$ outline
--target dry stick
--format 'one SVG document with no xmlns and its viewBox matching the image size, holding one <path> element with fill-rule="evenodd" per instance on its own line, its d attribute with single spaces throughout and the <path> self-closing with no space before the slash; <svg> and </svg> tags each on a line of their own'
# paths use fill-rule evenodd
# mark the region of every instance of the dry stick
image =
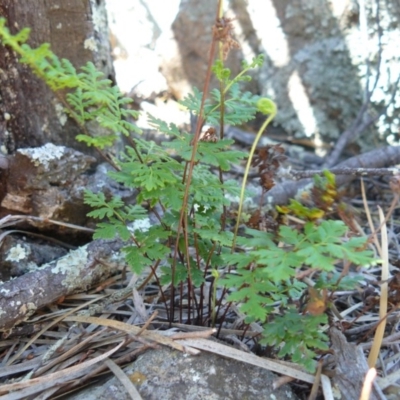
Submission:
<svg viewBox="0 0 400 400">
<path fill-rule="evenodd" d="M 375 367 L 376 361 L 378 357 L 382 342 L 386 325 L 387 308 L 388 296 L 388 283 L 387 281 L 389 277 L 389 262 L 387 230 L 386 227 L 385 218 L 382 210 L 379 206 L 379 213 L 380 221 L 383 222 L 383 227 L 381 235 L 382 239 L 382 266 L 381 281 L 382 279 L 380 302 L 379 313 L 379 317 L 384 320 L 378 326 L 376 330 L 373 345 L 370 351 L 368 359 L 368 364 L 370 368 Z"/>
<path fill-rule="evenodd" d="M 380 255 L 382 258 L 382 250 L 376 235 L 382 229 L 383 225 L 387 223 L 395 208 L 398 203 L 400 198 L 400 194 L 394 191 L 394 197 L 385 218 L 377 229 L 375 229 L 372 220 L 366 197 L 365 188 L 363 180 L 361 178 L 361 185 L 363 202 L 366 213 L 367 218 L 371 231 L 372 232 L 370 236 L 372 237 Z"/>
<path fill-rule="evenodd" d="M 395 344 L 398 344 L 400 337 L 400 332 L 396 332 L 388 336 L 386 336 L 382 342 L 382 346 L 387 346 Z M 360 344 L 363 349 L 363 350 L 367 350 L 371 348 L 372 347 L 372 343 L 370 342 L 366 343 L 362 343 Z"/>
<path fill-rule="evenodd" d="M 370 368 L 367 373 L 364 382 L 362 390 L 360 397 L 360 400 L 369 400 L 372 389 L 372 385 L 374 380 L 376 377 L 377 373 L 375 368 Z"/>
<path fill-rule="evenodd" d="M 365 188 L 364 181 L 365 180 L 361 179 L 361 190 L 363 203 L 367 218 L 368 223 L 371 231 L 373 234 L 372 233 L 372 238 L 374 242 L 380 256 L 381 258 L 382 256 L 382 250 L 379 242 L 377 238 L 370 211 L 367 200 Z"/>
<path fill-rule="evenodd" d="M 94 233 L 94 230 L 89 228 L 84 227 L 60 221 L 33 216 L 21 215 L 8 215 L 0 220 L 0 228 L 4 228 L 8 226 L 11 226 L 23 221 L 28 221 L 26 222 L 35 221 L 45 223 L 50 223 L 54 224 L 77 230 L 86 231 L 84 232 Z"/>
<path fill-rule="evenodd" d="M 142 398 L 139 393 L 135 386 L 132 382 L 127 376 L 124 372 L 115 362 L 108 358 L 104 362 L 104 363 L 114 374 L 129 394 L 132 400 L 142 400 Z"/>
<path fill-rule="evenodd" d="M 59 317 L 55 319 L 48 324 L 40 331 L 29 340 L 6 364 L 8 366 L 12 364 L 15 360 L 17 360 L 20 355 L 46 331 L 69 315 L 99 300 L 98 296 L 97 298 L 91 300 L 77 307 L 72 309 Z M 104 295 L 99 298 L 103 298 L 107 296 Z"/>
<path fill-rule="evenodd" d="M 179 332 L 175 334 L 170 336 L 171 339 L 177 340 L 186 339 L 207 338 L 217 332 L 216 328 L 211 328 L 211 329 L 195 331 L 193 332 Z"/>
<path fill-rule="evenodd" d="M 224 140 L 224 122 L 225 106 L 225 102 L 226 88 L 222 79 L 220 82 L 220 93 L 221 97 L 220 104 L 220 140 Z M 213 290 L 210 290 L 209 315 L 212 314 L 211 321 L 211 326 L 214 327 L 215 323 L 216 315 L 218 315 L 215 311 L 216 292 L 213 287 Z M 227 215 L 227 208 L 225 204 L 223 204 L 223 210 L 221 218 L 221 231 L 225 231 Z M 223 53 L 223 47 L 221 42 L 219 42 L 219 59 L 222 63 L 222 67 L 223 65 L 224 58 Z M 218 167 L 219 177 L 220 182 L 223 186 L 224 181 L 223 172 L 221 166 Z M 222 2 L 220 2 L 219 13 L 219 18 L 221 18 L 223 14 Z M 216 279 L 217 278 L 213 277 L 212 286 L 216 284 Z M 206 278 L 207 266 L 204 271 L 204 276 Z M 215 244 L 217 243 L 213 243 L 212 249 L 214 252 Z M 219 246 L 218 255 L 221 251 L 221 246 Z M 223 296 L 225 295 L 223 292 L 220 302 L 222 302 Z M 203 318 L 203 314 L 201 309 L 201 319 Z M 221 328 L 223 321 L 222 319 L 220 326 Z M 212 253 L 209 253 L 211 260 Z M 223 194 L 225 190 L 222 188 Z M 202 291 L 204 287 L 202 284 Z M 203 296 L 203 290 L 202 293 Z"/>
<path fill-rule="evenodd" d="M 325 400 L 334 400 L 334 398 L 332 386 L 331 382 L 327 375 L 323 374 L 321 374 L 321 382 L 322 390 L 324 397 Z"/>
<path fill-rule="evenodd" d="M 138 327 L 124 323 L 119 321 L 106 319 L 105 318 L 91 317 L 71 316 L 64 319 L 65 321 L 86 323 L 91 324 L 96 324 L 100 326 L 105 326 L 117 330 L 128 333 L 132 335 L 136 336 L 140 330 Z M 141 333 L 142 337 L 173 348 L 180 351 L 195 355 L 200 353 L 194 349 L 188 348 L 183 346 L 172 340 L 168 337 L 153 331 L 145 331 Z"/>
<path fill-rule="evenodd" d="M 360 134 L 368 127 L 378 119 L 377 117 L 373 118 L 370 118 L 360 126 L 354 126 L 359 122 L 359 117 L 357 116 L 355 121 L 350 128 L 345 131 L 340 137 L 336 144 L 334 149 L 330 155 L 327 163 L 326 164 L 328 168 L 334 166 L 337 162 L 339 160 L 340 156 L 347 145 L 352 139 Z M 363 106 L 358 114 L 364 114 L 365 110 Z"/>
<path fill-rule="evenodd" d="M 107 367 L 103 364 L 91 370 L 84 376 L 65 386 L 62 393 L 66 393 L 74 388 L 82 388 L 83 384 L 88 381 L 92 378 L 102 373 Z M 131 361 L 139 354 L 149 349 L 158 349 L 157 345 L 150 343 L 148 343 L 120 357 L 113 359 L 114 362 L 118 365 L 126 364 Z M 127 340 L 127 344 L 131 341 Z"/>
<path fill-rule="evenodd" d="M 330 168 L 329 171 L 335 175 L 349 175 L 362 177 L 367 176 L 390 176 L 400 174 L 400 168 L 349 168 L 343 167 L 345 168 Z M 307 170 L 303 171 L 299 170 L 289 170 L 287 173 L 288 176 L 298 179 L 308 178 L 312 177 L 316 175 L 323 176 L 326 170 Z"/>
<path fill-rule="evenodd" d="M 138 332 L 136 336 L 140 336 L 147 328 L 150 324 L 153 319 L 158 315 L 158 311 L 155 311 L 149 318 L 145 323 L 141 329 Z"/>
<path fill-rule="evenodd" d="M 16 400 L 30 398 L 29 396 L 38 392 L 63 383 L 67 380 L 71 380 L 75 379 L 86 372 L 89 372 L 89 368 L 107 358 L 120 349 L 124 342 L 121 342 L 111 350 L 95 358 L 57 372 L 52 373 L 38 378 L 34 378 L 27 381 L 18 382 L 4 385 L 0 388 L 0 394 L 8 393 L 0 397 L 3 400 Z"/>
<path fill-rule="evenodd" d="M 69 391 L 70 391 L 74 388 L 82 388 L 83 384 L 93 377 L 97 376 L 106 369 L 106 366 L 103 364 L 98 367 L 88 372 L 88 374 L 73 382 L 69 384 L 62 389 L 62 393 L 64 394 Z M 150 344 L 148 344 L 134 350 L 131 352 L 113 360 L 117 365 L 118 365 L 132 361 L 134 357 L 148 349 L 156 349 L 156 347 Z"/>
<path fill-rule="evenodd" d="M 81 341 L 73 347 L 60 355 L 56 358 L 51 360 L 47 364 L 43 365 L 44 359 L 47 354 L 42 357 L 41 363 L 35 368 L 31 371 L 29 375 L 33 378 L 43 375 L 47 371 L 54 366 L 59 365 L 61 362 L 66 360 L 76 354 L 84 347 L 88 344 L 93 341 L 93 339 L 103 333 L 104 333 L 104 330 L 99 330 L 99 331 L 89 335 L 88 337 Z M 55 349 L 56 352 L 59 349 Z"/>
<path fill-rule="evenodd" d="M 21 234 L 28 236 L 30 236 L 42 239 L 46 241 L 54 243 L 65 248 L 69 250 L 76 250 L 78 246 L 71 245 L 62 241 L 46 235 L 18 229 L 15 229 L 11 230 L 7 230 L 0 234 L 0 245 L 2 241 L 6 236 L 14 233 Z"/>
<path fill-rule="evenodd" d="M 400 147 L 394 146 L 386 146 L 348 159 L 337 166 L 341 168 L 356 168 L 368 166 L 376 168 L 382 168 L 391 166 L 400 163 Z M 287 204 L 290 199 L 294 198 L 307 188 L 312 183 L 312 179 L 308 178 L 297 181 L 287 181 L 276 185 L 269 191 L 265 200 L 265 205 L 273 206 L 277 204 Z M 348 183 L 355 178 L 353 175 L 337 175 L 336 180 L 338 186 Z"/>
<path fill-rule="evenodd" d="M 327 167 L 331 167 L 335 165 L 347 144 L 352 140 L 353 140 L 366 129 L 380 118 L 387 110 L 390 105 L 393 101 L 400 81 L 400 74 L 394 85 L 395 89 L 393 90 L 392 95 L 388 103 L 381 112 L 377 116 L 368 118 L 366 121 L 359 126 L 355 126 L 359 119 L 357 117 L 356 119 L 351 128 L 350 128 L 343 133 L 337 142 L 337 143 L 329 158 L 328 162 L 326 163 Z M 360 111 L 361 115 L 366 111 L 362 108 Z"/>
<path fill-rule="evenodd" d="M 316 400 L 320 383 L 322 371 L 322 362 L 320 361 L 319 360 L 317 370 L 315 376 L 315 380 L 312 386 L 311 391 L 309 395 L 308 400 Z"/>
</svg>

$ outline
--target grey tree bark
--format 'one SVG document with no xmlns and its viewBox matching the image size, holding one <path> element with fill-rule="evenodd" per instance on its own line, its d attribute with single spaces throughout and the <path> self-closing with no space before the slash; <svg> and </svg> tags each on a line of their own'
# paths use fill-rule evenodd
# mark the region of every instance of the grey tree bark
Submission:
<svg viewBox="0 0 400 400">
<path fill-rule="evenodd" d="M 104 0 L 42 0 L 21 2 L 12 0 L 0 0 L 0 17 L 5 17 L 9 28 L 14 33 L 24 27 L 31 28 L 29 43 L 33 48 L 45 42 L 50 43 L 52 50 L 61 58 L 68 58 L 77 69 L 89 61 L 93 62 L 107 77 L 113 80 L 114 75 L 111 57 L 106 14 Z M 29 68 L 19 63 L 15 54 L 8 48 L 0 45 L 0 149 L 3 154 L 11 154 L 18 148 L 35 147 L 51 142 L 88 152 L 87 146 L 77 143 L 74 137 L 81 132 L 75 122 L 64 114 L 61 106 L 47 86 L 31 72 Z"/>
</svg>

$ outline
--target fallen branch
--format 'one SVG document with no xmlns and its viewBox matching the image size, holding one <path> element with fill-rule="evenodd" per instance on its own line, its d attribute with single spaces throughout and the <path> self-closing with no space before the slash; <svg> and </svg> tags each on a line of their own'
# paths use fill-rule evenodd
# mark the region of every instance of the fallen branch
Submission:
<svg viewBox="0 0 400 400">
<path fill-rule="evenodd" d="M 354 170 L 360 168 L 388 168 L 400 163 L 400 147 L 388 146 L 353 157 L 337 165 L 336 169 L 352 169 Z M 282 204 L 287 204 L 289 200 L 297 197 L 311 185 L 312 179 L 308 178 L 297 181 L 287 181 L 273 187 L 265 196 L 265 205 L 269 205 L 272 206 Z M 356 178 L 356 174 L 352 175 L 339 175 L 336 177 L 336 181 L 339 186 L 349 183 Z"/>
<path fill-rule="evenodd" d="M 392 176 L 400 174 L 400 168 L 333 168 L 328 170 L 335 175 L 350 175 L 354 177 L 360 177 L 383 176 Z M 308 170 L 304 171 L 296 170 L 289 170 L 285 176 L 286 176 L 298 179 L 310 178 L 316 175 L 323 176 L 324 174 L 324 170 Z"/>
<path fill-rule="evenodd" d="M 342 398 L 351 399 L 359 399 L 360 394 L 362 389 L 365 376 L 369 370 L 368 365 L 361 347 L 357 346 L 353 343 L 348 343 L 344 335 L 337 328 L 332 328 L 330 331 L 330 335 L 334 352 L 334 356 L 336 364 L 335 373 L 333 380 L 333 385 L 338 389 L 342 396 Z M 370 400 L 383 400 L 385 397 L 376 382 L 374 382 Z"/>
<path fill-rule="evenodd" d="M 49 263 L 39 269 L 12 280 L 6 282 L 0 285 L 0 332 L 6 332 L 2 337 L 7 337 L 14 326 L 26 320 L 39 309 L 54 302 L 64 296 L 79 292 L 83 292 L 111 276 L 116 270 L 116 260 L 115 255 L 122 246 L 122 242 L 98 240 L 70 252 L 65 256 Z"/>
</svg>

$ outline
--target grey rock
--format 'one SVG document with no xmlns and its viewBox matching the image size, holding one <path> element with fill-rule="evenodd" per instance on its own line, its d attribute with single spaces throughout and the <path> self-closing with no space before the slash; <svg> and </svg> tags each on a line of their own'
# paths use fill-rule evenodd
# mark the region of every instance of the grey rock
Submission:
<svg viewBox="0 0 400 400">
<path fill-rule="evenodd" d="M 65 255 L 68 251 L 64 248 L 51 242 L 46 243 L 40 240 L 28 238 L 26 237 L 18 238 L 11 235 L 7 235 L 2 242 L 0 254 L 0 281 L 6 281 L 13 277 L 19 276 L 25 273 L 36 269 L 41 265 L 47 263 Z"/>
<path fill-rule="evenodd" d="M 287 384 L 274 391 L 272 385 L 277 376 L 270 371 L 209 353 L 203 352 L 198 356 L 192 356 L 173 350 L 163 348 L 159 350 L 150 350 L 141 355 L 138 359 L 124 370 L 139 392 L 143 400 L 257 400 L 261 399 L 296 400 L 297 396 L 293 393 Z M 126 400 L 131 399 L 115 377 L 105 382 L 91 387 L 71 396 L 65 398 L 69 400 Z"/>
<path fill-rule="evenodd" d="M 42 147 L 21 149 L 9 158 L 9 169 L 6 178 L 5 193 L 0 193 L 0 217 L 11 214 L 23 214 L 36 216 L 45 219 L 51 219 L 81 225 L 85 224 L 88 207 L 83 204 L 83 191 L 86 187 L 87 177 L 82 174 L 90 169 L 91 164 L 95 162 L 95 158 L 64 146 L 58 146 L 48 143 Z M 31 223 L 39 228 L 44 226 L 48 229 L 49 223 Z"/>
</svg>

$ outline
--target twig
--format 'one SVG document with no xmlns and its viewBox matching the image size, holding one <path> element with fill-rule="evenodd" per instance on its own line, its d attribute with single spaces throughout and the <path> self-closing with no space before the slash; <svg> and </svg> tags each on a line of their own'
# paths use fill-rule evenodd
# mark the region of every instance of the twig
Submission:
<svg viewBox="0 0 400 400">
<path fill-rule="evenodd" d="M 367 373 L 363 386 L 362 391 L 360 396 L 360 400 L 366 400 L 370 399 L 370 396 L 373 382 L 376 377 L 377 373 L 375 368 L 371 368 Z"/>
<path fill-rule="evenodd" d="M 400 174 L 400 168 L 349 168 L 343 167 L 345 168 L 330 168 L 329 171 L 336 175 L 350 175 L 359 177 L 362 176 L 390 176 Z M 288 170 L 285 174 L 295 178 L 300 179 L 312 177 L 316 175 L 322 176 L 324 174 L 324 170 L 308 170 L 304 171 L 296 170 Z"/>
<path fill-rule="evenodd" d="M 175 334 L 170 336 L 170 338 L 175 339 L 173 340 L 184 339 L 207 338 L 218 331 L 214 328 L 211 329 L 203 330 L 192 332 L 179 332 Z"/>
<path fill-rule="evenodd" d="M 75 379 L 89 371 L 92 367 L 110 356 L 117 351 L 123 346 L 124 342 L 123 341 L 109 351 L 97 357 L 72 367 L 37 378 L 30 379 L 30 380 L 3 385 L 0 390 L 0 394 L 6 394 L 7 397 L 2 396 L 3 399 L 16 400 L 26 398 L 31 395 L 64 382 Z"/>
<path fill-rule="evenodd" d="M 318 395 L 318 391 L 321 379 L 322 369 L 322 364 L 321 360 L 318 364 L 317 371 L 315 376 L 315 380 L 312 386 L 311 391 L 309 395 L 308 400 L 316 400 L 316 399 Z"/>
<path fill-rule="evenodd" d="M 104 318 L 92 317 L 71 316 L 64 319 L 64 321 L 77 322 L 87 323 L 91 324 L 96 324 L 100 326 L 106 326 L 111 328 L 117 330 L 128 333 L 132 335 L 137 336 L 140 330 L 138 327 L 121 322 L 120 321 L 110 320 Z M 200 354 L 198 350 L 180 345 L 179 343 L 174 341 L 168 337 L 156 332 L 146 330 L 140 334 L 146 339 L 152 340 L 160 344 L 171 347 L 177 350 L 191 354 L 195 355 Z"/>
<path fill-rule="evenodd" d="M 109 369 L 113 372 L 116 377 L 121 383 L 127 391 L 129 394 L 132 400 L 142 400 L 142 398 L 139 393 L 135 386 L 123 371 L 115 362 L 108 358 L 104 361 L 104 362 Z"/>
<path fill-rule="evenodd" d="M 383 168 L 392 166 L 398 164 L 400 161 L 400 147 L 388 146 L 371 151 L 351 158 L 339 164 L 337 168 L 348 169 L 353 169 L 364 168 L 367 166 L 374 168 Z M 286 181 L 273 187 L 267 194 L 265 198 L 266 202 L 266 205 L 287 204 L 291 198 L 294 198 L 309 187 L 312 181 L 309 177 L 298 181 Z M 353 175 L 337 175 L 336 182 L 338 186 L 351 182 L 356 177 Z"/>
<path fill-rule="evenodd" d="M 384 224 L 381 233 L 382 264 L 381 281 L 383 282 L 381 285 L 381 290 L 379 312 L 379 316 L 382 321 L 378 326 L 375 332 L 375 335 L 373 343 L 368 359 L 368 364 L 371 369 L 375 367 L 379 352 L 381 348 L 382 342 L 384 335 L 387 319 L 388 294 L 389 288 L 388 290 L 389 266 L 388 243 L 387 231 L 385 222 L 385 217 L 381 208 L 379 207 L 379 212 L 380 222 Z"/>
<path fill-rule="evenodd" d="M 60 221 L 33 216 L 25 215 L 8 215 L 0 220 L 0 228 L 3 228 L 17 224 L 24 221 L 28 222 L 35 221 L 45 223 L 49 223 L 73 229 L 87 232 L 94 233 L 94 230 L 89 228 Z"/>
<path fill-rule="evenodd" d="M 148 327 L 153 319 L 158 315 L 158 311 L 155 311 L 148 319 L 143 326 L 138 332 L 136 336 L 140 336 Z"/>
</svg>

